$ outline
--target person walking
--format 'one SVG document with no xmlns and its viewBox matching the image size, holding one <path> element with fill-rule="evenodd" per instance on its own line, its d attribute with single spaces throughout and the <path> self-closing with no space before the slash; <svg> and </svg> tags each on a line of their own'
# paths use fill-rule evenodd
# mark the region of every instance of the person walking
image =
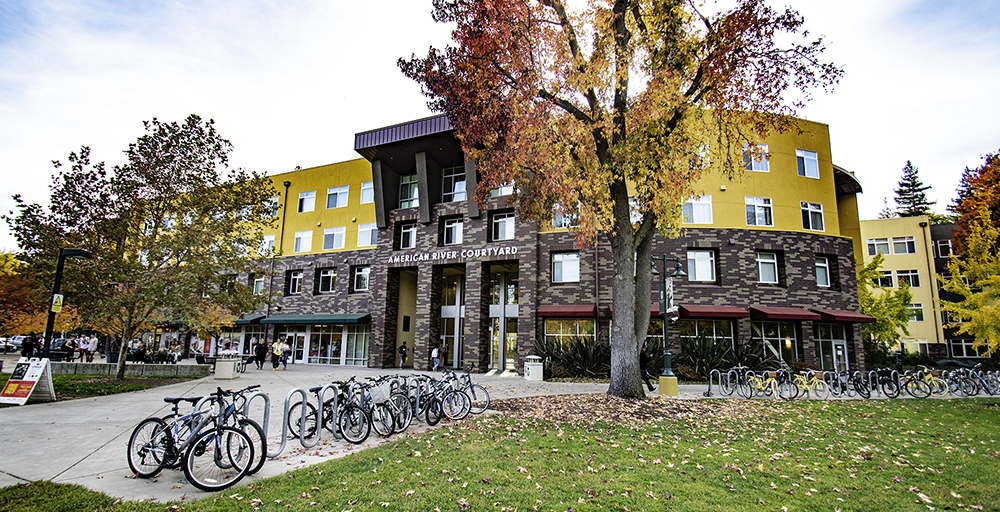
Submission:
<svg viewBox="0 0 1000 512">
<path fill-rule="evenodd" d="M 268 348 L 266 344 L 263 339 L 258 341 L 254 346 L 255 362 L 258 370 L 262 370 L 265 361 L 267 356 Z"/>
<path fill-rule="evenodd" d="M 433 363 L 433 371 L 437 371 L 440 365 L 440 352 L 439 348 L 436 344 L 432 350 L 431 355 Z"/>
<path fill-rule="evenodd" d="M 287 343 L 287 339 L 283 344 L 283 351 L 281 359 L 281 362 L 283 366 L 283 370 L 287 370 L 288 362 L 291 356 L 291 346 Z"/>
<path fill-rule="evenodd" d="M 654 387 L 650 380 L 650 376 L 648 370 L 648 366 L 650 362 L 651 358 L 647 353 L 645 345 L 643 346 L 640 353 L 640 368 L 641 376 L 643 380 L 647 386 L 649 391 L 654 391 Z"/>
<path fill-rule="evenodd" d="M 399 359 L 399 367 L 402 368 L 406 360 L 407 354 L 407 346 L 404 341 L 403 344 L 399 347 L 398 351 Z"/>
<path fill-rule="evenodd" d="M 284 351 L 283 344 L 282 340 L 280 339 L 272 344 L 271 350 L 271 354 L 272 370 L 277 370 L 280 362 L 281 357 Z"/>
</svg>

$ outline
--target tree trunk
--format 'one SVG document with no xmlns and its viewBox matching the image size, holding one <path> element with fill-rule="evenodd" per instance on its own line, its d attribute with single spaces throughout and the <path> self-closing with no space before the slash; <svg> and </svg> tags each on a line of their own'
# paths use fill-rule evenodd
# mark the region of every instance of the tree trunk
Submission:
<svg viewBox="0 0 1000 512">
<path fill-rule="evenodd" d="M 116 379 L 123 380 L 125 377 L 126 362 L 128 350 L 128 345 L 133 331 L 132 328 L 132 319 L 130 314 L 123 323 L 123 328 L 122 337 L 117 366 L 117 370 Z"/>
</svg>

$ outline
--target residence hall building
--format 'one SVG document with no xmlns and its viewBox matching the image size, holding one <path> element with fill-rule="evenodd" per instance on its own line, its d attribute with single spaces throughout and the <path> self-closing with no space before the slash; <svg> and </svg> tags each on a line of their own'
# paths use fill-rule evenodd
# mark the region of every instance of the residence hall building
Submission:
<svg viewBox="0 0 1000 512">
<path fill-rule="evenodd" d="M 432 346 L 440 346 L 443 363 L 451 368 L 474 364 L 477 370 L 521 371 L 536 338 L 569 339 L 580 336 L 609 337 L 612 265 L 610 245 L 599 237 L 597 246 L 581 249 L 574 246 L 573 220 L 554 215 L 552 220 L 520 222 L 516 205 L 510 203 L 511 186 L 493 190 L 482 208 L 472 201 L 479 179 L 475 162 L 466 159 L 446 117 L 437 116 L 356 134 L 355 148 L 364 158 L 272 176 L 279 193 L 278 228 L 265 239 L 281 251 L 275 280 L 258 283 L 261 292 L 280 295 L 270 308 L 238 321 L 245 351 L 250 337 L 291 337 L 295 362 L 390 367 L 398 365 L 397 348 L 406 343 L 407 367 L 428 370 Z M 711 175 L 698 184 L 701 194 L 683 205 L 686 231 L 680 239 L 655 239 L 654 256 L 679 256 L 689 276 L 675 281 L 675 300 L 680 307 L 679 320 L 669 331 L 683 337 L 707 336 L 722 344 L 749 337 L 771 345 L 787 361 L 801 360 L 829 368 L 860 368 L 864 365 L 859 322 L 872 320 L 858 313 L 854 260 L 860 232 L 855 195 L 862 190 L 853 175 L 832 165 L 827 125 L 800 120 L 800 132 L 773 136 L 766 141 L 767 160 L 747 162 L 747 173 L 735 182 Z M 654 308 L 653 336 L 662 332 L 662 317 Z"/>
</svg>

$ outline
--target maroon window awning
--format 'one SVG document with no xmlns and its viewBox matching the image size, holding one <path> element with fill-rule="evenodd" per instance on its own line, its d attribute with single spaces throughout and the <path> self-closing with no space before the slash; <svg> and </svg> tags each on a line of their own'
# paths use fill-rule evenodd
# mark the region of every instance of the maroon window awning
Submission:
<svg viewBox="0 0 1000 512">
<path fill-rule="evenodd" d="M 541 317 L 587 317 L 592 318 L 596 316 L 596 306 L 592 305 L 550 305 L 540 307 L 537 311 L 536 316 Z"/>
<path fill-rule="evenodd" d="M 749 312 L 744 309 L 733 306 L 690 305 L 679 306 L 680 318 L 696 318 L 731 319 L 746 318 L 751 316 Z"/>
<path fill-rule="evenodd" d="M 822 321 L 850 322 L 853 323 L 872 323 L 876 322 L 876 318 L 857 312 L 838 310 L 816 309 L 811 309 L 811 311 L 820 315 Z"/>
<path fill-rule="evenodd" d="M 821 315 L 804 309 L 796 308 L 774 307 L 749 307 L 751 319 L 756 320 L 821 320 Z"/>
</svg>

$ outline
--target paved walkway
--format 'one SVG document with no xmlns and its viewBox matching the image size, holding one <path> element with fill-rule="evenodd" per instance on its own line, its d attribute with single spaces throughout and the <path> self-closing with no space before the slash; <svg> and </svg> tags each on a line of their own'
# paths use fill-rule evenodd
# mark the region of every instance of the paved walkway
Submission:
<svg viewBox="0 0 1000 512">
<path fill-rule="evenodd" d="M 126 447 L 133 428 L 145 417 L 166 415 L 170 410 L 162 397 L 206 395 L 218 387 L 236 389 L 257 383 L 269 397 L 271 416 L 268 438 L 269 451 L 273 452 L 280 443 L 282 407 L 289 391 L 295 388 L 305 389 L 353 376 L 396 374 L 400 370 L 308 365 L 299 364 L 279 371 L 250 369 L 235 380 L 219 380 L 209 377 L 144 391 L 84 399 L 2 408 L 0 414 L 0 488 L 27 481 L 48 480 L 59 483 L 72 483 L 128 500 L 194 500 L 210 496 L 187 483 L 182 470 L 166 470 L 156 479 L 146 480 L 133 478 L 126 461 Z M 266 462 L 259 473 L 241 483 L 275 475 L 351 453 L 384 442 L 373 433 L 365 444 L 355 445 L 326 438 L 315 447 L 305 450 L 295 441 L 289 441 L 281 454 Z M 607 390 L 607 384 L 556 383 L 527 381 L 517 375 L 501 376 L 479 375 L 473 381 L 485 386 L 493 398 L 503 398 L 563 394 L 602 393 Z M 700 398 L 704 386 L 681 386 L 681 398 Z M 263 401 L 258 399 L 251 415 L 259 420 L 263 417 Z M 10 372 L 14 366 L 10 356 L 4 356 L 4 370 Z M 415 421 L 407 433 L 425 430 L 426 426 Z"/>
</svg>

